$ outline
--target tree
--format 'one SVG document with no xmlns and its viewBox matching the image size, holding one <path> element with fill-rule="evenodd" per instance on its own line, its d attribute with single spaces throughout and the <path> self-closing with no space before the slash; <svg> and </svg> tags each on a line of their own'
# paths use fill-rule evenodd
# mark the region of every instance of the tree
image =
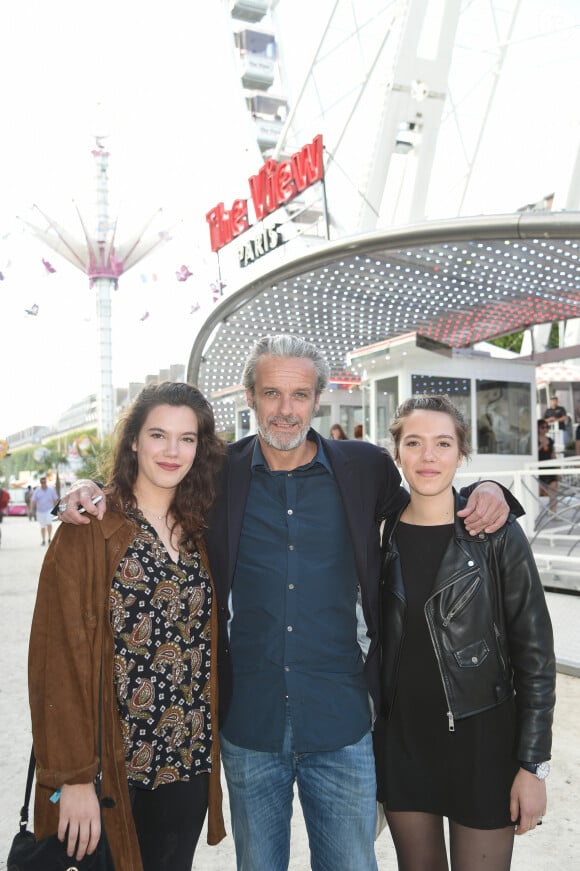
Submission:
<svg viewBox="0 0 580 871">
<path fill-rule="evenodd" d="M 524 334 L 524 330 L 520 330 L 510 334 L 491 339 L 490 343 L 502 348 L 513 351 L 520 354 Z M 547 345 L 547 349 L 555 349 L 560 347 L 560 335 L 558 322 L 553 322 L 551 328 Z"/>
<path fill-rule="evenodd" d="M 522 331 L 518 331 L 513 333 L 499 337 L 490 340 L 490 343 L 494 345 L 514 352 L 519 353 L 522 345 L 524 332 Z"/>
</svg>

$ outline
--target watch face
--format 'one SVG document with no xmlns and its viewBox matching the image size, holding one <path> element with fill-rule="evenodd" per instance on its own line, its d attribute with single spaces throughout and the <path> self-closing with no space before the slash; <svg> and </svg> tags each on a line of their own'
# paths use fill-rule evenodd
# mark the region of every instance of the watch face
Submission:
<svg viewBox="0 0 580 871">
<path fill-rule="evenodd" d="M 536 775 L 540 780 L 544 780 L 548 775 L 550 771 L 550 764 L 547 762 L 543 762 L 538 764 L 536 771 Z"/>
</svg>

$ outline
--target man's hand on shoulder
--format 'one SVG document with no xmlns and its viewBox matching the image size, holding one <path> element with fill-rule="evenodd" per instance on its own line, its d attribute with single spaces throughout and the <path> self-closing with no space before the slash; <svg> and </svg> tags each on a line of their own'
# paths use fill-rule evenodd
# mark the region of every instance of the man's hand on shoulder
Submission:
<svg viewBox="0 0 580 871">
<path fill-rule="evenodd" d="M 494 532 L 503 527 L 507 520 L 509 513 L 509 508 L 501 488 L 494 482 L 486 481 L 476 487 L 469 497 L 466 507 L 458 512 L 458 516 L 464 518 L 466 528 L 470 535 L 476 535 L 482 531 L 489 533 Z"/>
<path fill-rule="evenodd" d="M 79 525 L 90 523 L 89 515 L 102 519 L 106 510 L 106 498 L 103 492 L 92 480 L 78 480 L 71 489 L 60 501 L 58 505 L 58 516 L 62 521 Z"/>
</svg>

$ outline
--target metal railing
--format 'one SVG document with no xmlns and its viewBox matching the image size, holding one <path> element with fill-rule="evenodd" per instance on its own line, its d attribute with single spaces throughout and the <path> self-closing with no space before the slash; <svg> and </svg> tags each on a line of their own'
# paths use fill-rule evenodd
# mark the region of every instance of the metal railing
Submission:
<svg viewBox="0 0 580 871">
<path fill-rule="evenodd" d="M 544 586 L 548 589 L 580 594 L 580 456 L 526 464 L 524 469 L 488 473 L 485 478 L 493 478 L 512 491 L 527 513 L 519 520 L 529 539 Z M 552 498 L 541 493 L 541 474 L 549 471 L 550 475 L 558 475 L 557 486 Z M 457 474 L 458 483 L 473 480 L 473 472 L 465 471 Z"/>
</svg>

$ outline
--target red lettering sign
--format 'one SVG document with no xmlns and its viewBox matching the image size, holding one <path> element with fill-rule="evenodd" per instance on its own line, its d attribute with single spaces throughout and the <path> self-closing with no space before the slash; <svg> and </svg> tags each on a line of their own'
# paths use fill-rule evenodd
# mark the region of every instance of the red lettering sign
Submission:
<svg viewBox="0 0 580 871">
<path fill-rule="evenodd" d="M 278 163 L 272 158 L 267 160 L 257 174 L 249 178 L 250 193 L 257 220 L 261 220 L 269 214 L 290 201 L 298 194 L 311 185 L 323 179 L 324 173 L 322 135 L 317 135 L 310 144 L 306 145 L 287 160 Z M 212 251 L 216 252 L 238 235 L 248 229 L 247 204 L 246 200 L 236 199 L 228 213 L 221 202 L 206 214 Z"/>
<path fill-rule="evenodd" d="M 312 143 L 303 147 L 300 152 L 295 153 L 291 158 L 293 168 L 293 172 L 298 192 L 300 192 L 317 181 L 323 179 L 323 149 L 322 136 L 318 135 L 314 139 Z"/>
<path fill-rule="evenodd" d="M 249 225 L 247 214 L 247 204 L 246 200 L 236 199 L 228 213 L 225 209 L 224 204 L 220 203 L 206 214 L 206 220 L 209 226 L 212 251 L 216 252 L 238 235 L 248 229 Z"/>
</svg>

